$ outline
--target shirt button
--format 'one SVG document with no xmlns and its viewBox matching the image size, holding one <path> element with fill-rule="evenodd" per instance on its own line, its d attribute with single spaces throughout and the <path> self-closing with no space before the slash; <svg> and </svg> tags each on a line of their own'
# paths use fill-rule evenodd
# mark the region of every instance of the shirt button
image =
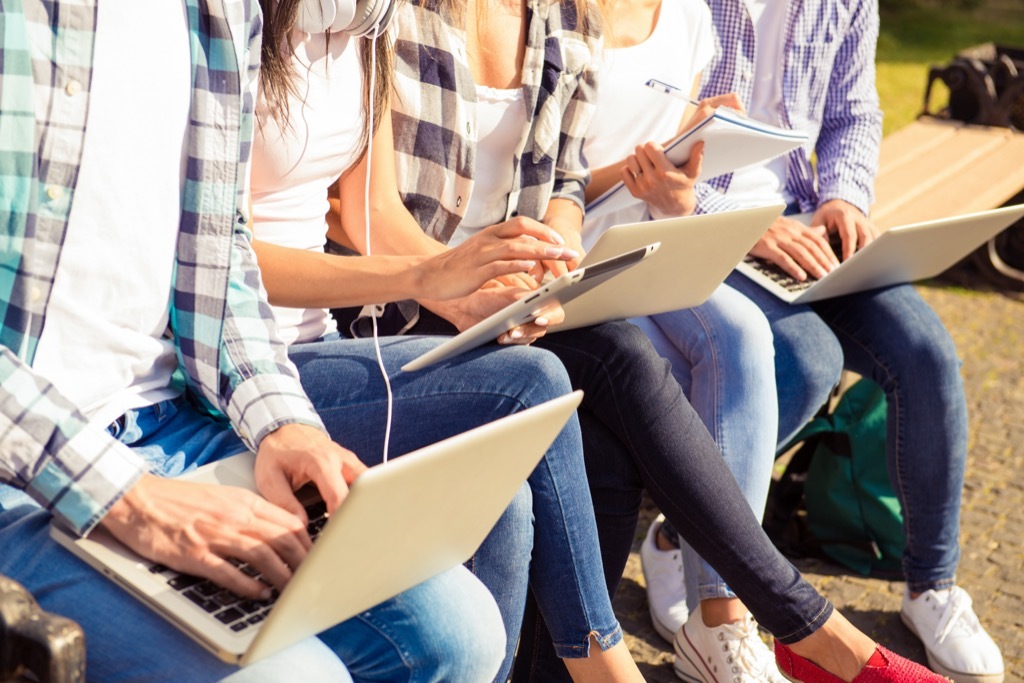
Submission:
<svg viewBox="0 0 1024 683">
<path fill-rule="evenodd" d="M 467 135 L 469 135 L 471 131 L 470 123 L 468 121 L 466 124 L 466 131 Z"/>
<path fill-rule="evenodd" d="M 65 89 L 65 93 L 69 96 L 74 96 L 78 94 L 81 90 L 82 86 L 80 82 L 76 80 L 71 80 L 66 83 Z"/>
<path fill-rule="evenodd" d="M 39 287 L 33 286 L 30 290 L 30 298 L 32 302 L 38 302 L 42 297 L 42 293 Z"/>
<path fill-rule="evenodd" d="M 462 197 L 460 196 L 458 196 L 456 202 L 456 206 L 457 208 L 461 206 L 462 201 Z"/>
<path fill-rule="evenodd" d="M 56 185 L 52 185 L 47 188 L 46 193 L 50 200 L 58 200 L 63 196 L 64 192 L 64 188 Z"/>
<path fill-rule="evenodd" d="M 743 72 L 743 76 L 744 80 L 750 80 L 753 76 L 753 70 L 750 68 L 746 68 Z"/>
</svg>

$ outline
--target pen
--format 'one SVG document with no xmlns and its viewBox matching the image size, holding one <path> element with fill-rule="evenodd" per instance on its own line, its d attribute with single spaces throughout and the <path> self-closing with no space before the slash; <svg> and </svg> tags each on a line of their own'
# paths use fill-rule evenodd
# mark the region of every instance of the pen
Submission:
<svg viewBox="0 0 1024 683">
<path fill-rule="evenodd" d="M 679 99 L 683 99 L 695 107 L 699 107 L 700 103 L 692 98 L 682 90 L 675 86 L 656 79 L 650 79 L 644 84 L 647 86 Z"/>
<path fill-rule="evenodd" d="M 694 107 L 699 108 L 701 103 L 688 96 L 684 91 L 677 87 L 668 83 L 655 79 L 650 79 L 644 84 L 647 86 L 676 98 L 684 100 Z M 743 113 L 731 107 L 720 106 L 715 109 L 731 113 L 738 117 L 744 117 Z"/>
</svg>

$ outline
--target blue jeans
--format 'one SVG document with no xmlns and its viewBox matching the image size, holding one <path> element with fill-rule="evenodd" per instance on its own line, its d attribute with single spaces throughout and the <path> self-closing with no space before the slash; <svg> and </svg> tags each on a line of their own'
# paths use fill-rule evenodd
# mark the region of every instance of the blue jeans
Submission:
<svg viewBox="0 0 1024 683">
<path fill-rule="evenodd" d="M 622 322 L 549 334 L 534 344 L 553 353 L 561 362 L 574 388 L 585 392 L 578 415 L 582 428 L 586 471 L 598 524 L 601 557 L 609 595 L 614 594 L 632 544 L 645 488 L 688 542 L 721 573 L 762 624 L 784 643 L 796 642 L 817 630 L 832 614 L 832 607 L 778 552 L 762 530 L 716 446 L 664 361 L 638 327 Z M 542 598 L 532 584 L 534 599 L 525 621 L 514 673 L 515 680 L 565 678 L 568 672 L 557 662 L 547 629 L 548 612 L 534 609 Z M 413 332 L 451 334 L 453 326 L 424 309 Z M 497 354 L 510 350 L 492 345 L 477 352 Z"/>
<path fill-rule="evenodd" d="M 771 329 L 765 316 L 755 304 L 732 288 L 722 284 L 701 306 L 631 320 L 645 332 L 660 355 L 671 363 L 672 373 L 717 445 L 751 508 L 759 520 L 763 515 L 775 455 L 778 424 L 774 356 Z M 684 542 L 683 547 L 688 600 L 693 610 L 698 600 L 736 597 L 718 573 Z"/>
<path fill-rule="evenodd" d="M 0 487 L 0 571 L 25 585 L 45 609 L 75 619 L 86 631 L 89 680 L 214 681 L 229 677 L 235 683 L 293 680 L 324 681 L 348 680 L 344 660 L 356 680 L 439 681 L 457 679 L 486 680 L 498 666 L 503 646 L 500 618 L 484 586 L 460 567 L 414 588 L 323 633 L 323 643 L 312 638 L 243 670 L 219 661 L 134 598 L 49 539 L 50 515 L 11 487 Z M 226 424 L 197 413 L 186 401 L 178 399 L 127 413 L 122 428 L 110 428 L 116 437 L 146 459 L 157 475 L 176 476 L 209 462 L 241 452 L 246 448 Z"/>
<path fill-rule="evenodd" d="M 621 632 L 605 588 L 592 502 L 583 474 L 585 470 L 578 421 L 573 417 L 528 480 L 528 485 L 470 561 L 470 567 L 491 590 L 499 604 L 508 634 L 507 657 L 498 678 L 504 681 L 515 651 L 529 581 L 550 624 L 559 657 L 583 657 L 589 653 L 589 635 L 595 635 L 603 649 L 621 641 Z M 395 404 L 389 455 L 396 456 L 569 392 L 571 386 L 559 361 L 549 354 L 530 347 L 481 348 L 461 355 L 456 360 L 413 373 L 401 373 L 400 366 L 436 345 L 441 340 L 421 337 L 392 337 L 381 340 L 382 355 L 390 377 Z M 317 342 L 293 345 L 288 353 L 300 371 L 301 382 L 334 439 L 371 465 L 381 461 L 386 414 L 386 393 L 370 339 L 327 339 Z"/>
<path fill-rule="evenodd" d="M 774 334 L 780 410 L 780 443 L 809 419 L 824 400 L 841 366 L 874 380 L 885 392 L 888 406 L 886 447 L 890 479 L 903 507 L 906 548 L 902 564 L 909 589 L 916 592 L 953 585 L 959 558 L 959 517 L 967 448 L 967 413 L 959 359 L 953 342 L 938 316 L 910 285 L 894 286 L 798 306 L 790 306 L 735 272 L 726 282 L 752 299 L 766 313 Z"/>
</svg>

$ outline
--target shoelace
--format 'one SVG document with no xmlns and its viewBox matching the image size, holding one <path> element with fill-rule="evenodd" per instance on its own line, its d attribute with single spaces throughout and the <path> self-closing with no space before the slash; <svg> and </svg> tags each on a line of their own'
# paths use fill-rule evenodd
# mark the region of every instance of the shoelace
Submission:
<svg viewBox="0 0 1024 683">
<path fill-rule="evenodd" d="M 949 597 L 937 624 L 935 634 L 936 642 L 940 644 L 950 635 L 955 628 L 960 627 L 969 634 L 975 632 L 978 623 L 971 610 L 972 600 L 968 593 L 955 585 L 950 591 Z"/>
<path fill-rule="evenodd" d="M 756 624 L 753 619 L 749 617 L 736 624 L 726 625 L 725 632 L 729 635 L 723 640 L 729 654 L 726 661 L 731 664 L 731 673 L 736 674 L 733 678 L 734 683 L 741 683 L 745 676 L 756 682 L 767 680 L 767 673 L 769 665 L 775 661 L 770 652 L 758 634 Z"/>
</svg>

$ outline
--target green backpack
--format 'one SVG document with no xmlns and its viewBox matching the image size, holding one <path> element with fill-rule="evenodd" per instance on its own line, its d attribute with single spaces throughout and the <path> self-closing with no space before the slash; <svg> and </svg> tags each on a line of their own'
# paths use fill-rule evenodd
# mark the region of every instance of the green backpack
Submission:
<svg viewBox="0 0 1024 683">
<path fill-rule="evenodd" d="M 833 560 L 862 575 L 894 577 L 901 575 L 901 562 L 905 543 L 901 507 L 890 483 L 886 465 L 886 399 L 883 391 L 872 381 L 862 378 L 844 392 L 832 413 L 815 418 L 798 433 L 787 448 L 802 442 L 807 475 L 803 482 L 803 499 L 806 506 L 806 523 L 812 537 L 812 545 Z"/>
</svg>

